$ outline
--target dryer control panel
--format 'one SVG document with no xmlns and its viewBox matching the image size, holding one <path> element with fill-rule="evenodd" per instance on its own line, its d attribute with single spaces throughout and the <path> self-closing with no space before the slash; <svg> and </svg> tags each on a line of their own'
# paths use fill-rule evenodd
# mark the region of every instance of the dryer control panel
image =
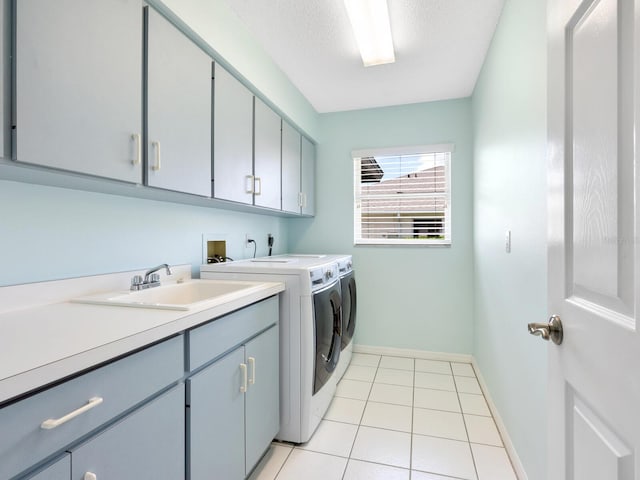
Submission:
<svg viewBox="0 0 640 480">
<path fill-rule="evenodd" d="M 331 263 L 326 265 L 311 269 L 309 271 L 312 292 L 316 291 L 336 282 L 339 278 L 338 265 L 335 263 Z"/>
</svg>

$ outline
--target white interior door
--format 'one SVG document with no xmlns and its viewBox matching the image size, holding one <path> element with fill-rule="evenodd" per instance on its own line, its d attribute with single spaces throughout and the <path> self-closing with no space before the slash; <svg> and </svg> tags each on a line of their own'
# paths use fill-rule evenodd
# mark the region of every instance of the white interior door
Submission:
<svg viewBox="0 0 640 480">
<path fill-rule="evenodd" d="M 640 479 L 640 343 L 638 332 L 639 266 L 638 238 L 636 148 L 638 105 L 639 28 L 640 3 L 633 0 L 549 0 L 549 145 L 551 161 L 549 183 L 549 312 L 560 316 L 564 329 L 564 342 L 560 345 L 549 344 L 549 404 L 546 412 L 549 424 L 549 480 L 619 480 Z"/>
</svg>

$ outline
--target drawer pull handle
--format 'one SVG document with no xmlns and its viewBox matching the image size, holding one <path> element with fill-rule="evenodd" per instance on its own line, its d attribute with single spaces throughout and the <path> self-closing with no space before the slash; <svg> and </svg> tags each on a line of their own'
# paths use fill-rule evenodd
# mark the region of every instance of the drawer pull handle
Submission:
<svg viewBox="0 0 640 480">
<path fill-rule="evenodd" d="M 241 370 L 242 376 L 242 384 L 240 388 L 240 392 L 242 393 L 246 393 L 247 391 L 247 379 L 248 381 L 247 374 L 247 365 L 243 363 L 239 365 Z"/>
<path fill-rule="evenodd" d="M 248 382 L 251 385 L 255 384 L 256 372 L 256 367 L 255 358 L 253 357 L 249 357 L 248 360 L 249 365 L 251 368 L 251 377 Z"/>
<path fill-rule="evenodd" d="M 94 397 L 89 399 L 88 403 L 81 407 L 60 418 L 56 419 L 50 419 L 46 420 L 41 424 L 41 428 L 46 430 L 53 429 L 90 410 L 99 405 L 103 402 L 103 398 L 99 397 Z"/>
</svg>

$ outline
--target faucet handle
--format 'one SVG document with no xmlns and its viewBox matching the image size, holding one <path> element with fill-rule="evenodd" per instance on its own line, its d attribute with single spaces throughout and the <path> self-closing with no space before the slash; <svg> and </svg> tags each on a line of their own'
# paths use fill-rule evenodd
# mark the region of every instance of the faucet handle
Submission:
<svg viewBox="0 0 640 480">
<path fill-rule="evenodd" d="M 148 281 L 149 283 L 153 283 L 160 282 L 160 275 L 156 273 L 150 275 Z"/>
<path fill-rule="evenodd" d="M 132 289 L 136 289 L 133 287 L 136 287 L 142 284 L 143 282 L 143 277 L 140 275 L 135 275 L 131 280 L 131 285 Z"/>
</svg>

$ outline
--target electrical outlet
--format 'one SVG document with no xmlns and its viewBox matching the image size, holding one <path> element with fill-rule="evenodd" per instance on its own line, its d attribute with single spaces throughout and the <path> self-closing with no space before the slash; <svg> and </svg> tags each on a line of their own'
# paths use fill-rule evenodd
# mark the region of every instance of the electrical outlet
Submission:
<svg viewBox="0 0 640 480">
<path fill-rule="evenodd" d="M 247 233 L 245 235 L 245 248 L 249 248 L 251 245 L 250 240 L 254 239 L 253 238 L 251 234 Z"/>
</svg>

